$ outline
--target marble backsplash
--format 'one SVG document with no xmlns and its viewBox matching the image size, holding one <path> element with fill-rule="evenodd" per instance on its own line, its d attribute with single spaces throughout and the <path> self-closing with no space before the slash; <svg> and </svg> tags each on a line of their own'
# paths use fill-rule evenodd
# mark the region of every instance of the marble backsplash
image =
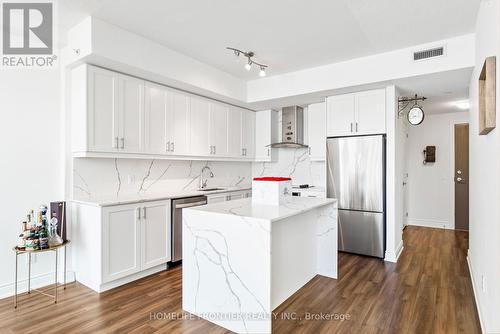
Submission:
<svg viewBox="0 0 500 334">
<path fill-rule="evenodd" d="M 170 160 L 75 158 L 73 166 L 73 199 L 82 200 L 89 200 L 106 197 L 113 198 L 129 197 L 136 195 L 140 196 L 196 190 L 199 186 L 199 178 L 201 170 L 204 166 L 209 166 L 214 173 L 214 177 L 208 179 L 208 186 L 227 187 L 240 187 L 251 186 L 252 177 L 259 176 L 282 176 L 291 177 L 293 185 L 308 184 L 318 187 L 325 187 L 326 181 L 325 162 L 310 161 L 307 149 L 300 149 L 278 149 L 278 155 L 279 159 L 275 162 L 235 162 Z M 205 172 L 208 177 L 209 172 Z"/>
<path fill-rule="evenodd" d="M 253 176 L 270 176 L 291 177 L 293 185 L 307 184 L 325 188 L 326 186 L 326 165 L 324 161 L 310 161 L 307 148 L 297 148 L 295 149 L 285 148 L 278 149 L 278 158 L 276 162 L 253 162 L 252 171 Z"/>
<path fill-rule="evenodd" d="M 200 161 L 163 160 L 80 158 L 75 158 L 73 166 L 73 199 L 88 200 L 106 197 L 113 197 L 117 198 L 136 195 L 142 196 L 170 192 L 196 190 L 199 186 L 199 178 L 201 170 L 204 166 L 209 166 L 214 174 L 214 178 L 208 178 L 207 186 L 234 187 L 251 186 L 252 170 L 252 162 L 222 162 Z M 209 172 L 207 170 L 204 175 L 208 177 Z"/>
</svg>

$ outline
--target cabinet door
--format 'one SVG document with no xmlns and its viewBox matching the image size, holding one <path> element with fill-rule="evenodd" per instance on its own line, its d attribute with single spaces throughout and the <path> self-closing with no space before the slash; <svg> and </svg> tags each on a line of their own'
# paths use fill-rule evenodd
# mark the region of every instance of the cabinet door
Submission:
<svg viewBox="0 0 500 334">
<path fill-rule="evenodd" d="M 244 150 L 244 157 L 246 158 L 253 159 L 255 156 L 255 112 L 250 111 L 246 110 L 242 110 L 242 146 Z"/>
<path fill-rule="evenodd" d="M 110 152 L 118 150 L 119 140 L 119 110 L 118 106 L 119 76 L 117 73 L 95 67 L 89 66 L 87 74 L 88 104 L 88 150 L 98 152 Z"/>
<path fill-rule="evenodd" d="M 122 75 L 120 78 L 120 140 L 120 151 L 131 153 L 140 153 L 144 151 L 144 81 L 134 78 Z"/>
<path fill-rule="evenodd" d="M 190 150 L 190 96 L 185 93 L 174 91 L 169 92 L 169 108 L 168 112 L 170 125 L 169 127 L 170 131 L 169 142 L 170 140 L 170 153 L 178 155 L 188 155 Z"/>
<path fill-rule="evenodd" d="M 170 202 L 151 202 L 143 205 L 141 209 L 141 226 L 142 264 L 141 269 L 143 270 L 151 268 L 158 265 L 166 263 L 171 260 L 171 242 L 170 219 Z"/>
<path fill-rule="evenodd" d="M 207 203 L 210 204 L 224 202 L 228 200 L 228 195 L 226 194 L 217 194 L 215 195 L 211 195 L 207 196 Z"/>
<path fill-rule="evenodd" d="M 190 148 L 191 155 L 204 156 L 210 156 L 209 130 L 209 122 L 210 118 L 209 111 L 209 102 L 206 100 L 192 95 L 190 106 Z"/>
<path fill-rule="evenodd" d="M 355 94 L 346 94 L 344 95 L 334 96 L 327 98 L 327 136 L 330 137 L 355 135 L 354 129 L 355 123 Z"/>
<path fill-rule="evenodd" d="M 164 154 L 168 151 L 166 135 L 167 135 L 167 112 L 166 108 L 167 104 L 167 92 L 164 87 L 158 85 L 146 84 L 145 89 L 145 126 L 144 130 L 145 138 L 145 152 L 153 154 Z"/>
<path fill-rule="evenodd" d="M 316 103 L 308 106 L 307 115 L 307 124 L 308 140 L 310 160 L 319 161 L 324 161 L 326 157 L 326 108 L 325 103 Z"/>
<path fill-rule="evenodd" d="M 362 92 L 356 94 L 356 107 L 355 128 L 356 134 L 360 135 L 377 134 L 382 134 L 386 132 L 386 100 L 385 89 L 380 89 L 378 90 L 374 90 Z"/>
<path fill-rule="evenodd" d="M 228 112 L 229 108 L 227 106 L 217 103 L 210 103 L 210 126 L 209 130 L 210 134 L 210 145 L 213 147 L 211 151 L 212 155 L 224 157 L 228 155 Z"/>
<path fill-rule="evenodd" d="M 273 137 L 274 127 L 277 127 L 277 124 L 273 124 L 273 115 L 275 112 L 271 110 L 258 111 L 260 112 L 255 113 L 255 161 L 272 161 L 271 152 L 271 147 L 268 145 L 272 144 Z"/>
<path fill-rule="evenodd" d="M 141 259 L 140 242 L 140 222 L 138 218 L 138 208 L 134 205 L 126 205 L 122 206 L 112 207 L 103 210 L 102 253 L 102 279 L 103 283 L 115 280 L 140 271 L 141 267 L 140 263 Z"/>
<path fill-rule="evenodd" d="M 228 113 L 228 156 L 238 158 L 242 157 L 242 112 L 241 108 L 231 107 Z"/>
</svg>

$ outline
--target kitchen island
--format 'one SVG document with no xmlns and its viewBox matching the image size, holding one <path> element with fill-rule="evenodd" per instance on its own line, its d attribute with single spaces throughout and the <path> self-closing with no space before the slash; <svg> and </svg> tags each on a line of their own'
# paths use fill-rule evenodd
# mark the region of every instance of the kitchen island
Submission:
<svg viewBox="0 0 500 334">
<path fill-rule="evenodd" d="M 315 276 L 322 275 L 333 279 L 337 278 L 337 201 L 332 199 L 292 197 L 287 197 L 285 203 L 278 206 L 253 204 L 251 199 L 244 199 L 185 209 L 183 213 L 183 284 L 182 301 L 184 310 L 237 333 L 270 333 L 272 328 L 273 310 Z"/>
</svg>

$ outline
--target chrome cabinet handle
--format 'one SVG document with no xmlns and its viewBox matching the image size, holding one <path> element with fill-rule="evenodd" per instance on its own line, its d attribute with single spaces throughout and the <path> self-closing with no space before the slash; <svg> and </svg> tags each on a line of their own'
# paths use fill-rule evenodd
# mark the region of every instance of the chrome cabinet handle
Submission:
<svg viewBox="0 0 500 334">
<path fill-rule="evenodd" d="M 170 142 L 170 141 L 166 143 L 166 152 L 170 152 L 171 151 Z"/>
<path fill-rule="evenodd" d="M 268 147 L 267 152 L 267 156 L 270 156 L 270 150 Z"/>
<path fill-rule="evenodd" d="M 171 152 L 174 152 L 175 150 L 175 142 L 172 142 L 171 145 Z"/>
<path fill-rule="evenodd" d="M 358 132 L 358 122 L 356 122 L 355 125 L 355 132 Z"/>
<path fill-rule="evenodd" d="M 141 209 L 139 208 L 137 208 L 137 219 L 140 220 L 141 218 Z"/>
<path fill-rule="evenodd" d="M 146 219 L 146 207 L 143 207 L 143 216 L 142 214 L 143 219 Z"/>
<path fill-rule="evenodd" d="M 214 154 L 216 154 L 216 146 L 213 146 L 214 150 Z"/>
<path fill-rule="evenodd" d="M 122 137 L 121 140 L 121 149 L 124 149 L 124 145 L 125 147 L 124 142 L 124 137 Z"/>
<path fill-rule="evenodd" d="M 117 137 L 115 137 L 115 141 L 114 148 L 118 149 L 120 147 L 118 146 L 119 138 Z"/>
</svg>

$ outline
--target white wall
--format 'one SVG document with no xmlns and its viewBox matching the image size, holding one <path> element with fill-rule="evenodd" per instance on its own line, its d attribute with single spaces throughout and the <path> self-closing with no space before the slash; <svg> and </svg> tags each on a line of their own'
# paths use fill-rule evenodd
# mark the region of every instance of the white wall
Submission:
<svg viewBox="0 0 500 334">
<path fill-rule="evenodd" d="M 247 85 L 247 102 L 252 103 L 261 101 L 268 101 L 281 98 L 324 91 L 326 95 L 334 95 L 333 90 L 394 80 L 409 77 L 464 68 L 474 67 L 474 35 L 470 34 L 448 39 L 374 55 L 302 70 L 249 81 Z M 413 51 L 446 45 L 446 55 L 438 58 L 419 62 L 413 62 Z"/>
<path fill-rule="evenodd" d="M 476 299 L 484 332 L 489 333 L 500 333 L 500 325 L 500 208 L 500 134 L 499 130 L 500 114 L 500 68 L 499 64 L 500 48 L 500 6 L 498 0 L 485 0 L 481 2 L 477 20 L 476 35 L 476 64 L 470 84 L 470 172 L 469 181 L 470 193 L 469 197 L 470 205 L 469 262 L 471 268 Z M 497 103 L 496 108 L 497 128 L 485 136 L 478 136 L 478 86 L 477 82 L 485 57 L 497 55 L 497 78 L 496 89 Z"/>
<path fill-rule="evenodd" d="M 410 126 L 409 131 L 407 159 L 408 182 L 407 186 L 408 202 L 407 213 L 408 211 L 407 224 L 414 225 L 453 229 L 454 225 L 454 124 L 468 123 L 468 112 L 426 115 L 424 122 L 418 126 Z M 424 156 L 423 152 L 426 146 L 436 146 L 436 162 L 423 165 Z"/>
<path fill-rule="evenodd" d="M 16 245 L 17 238 L 21 231 L 21 222 L 25 220 L 29 210 L 38 208 L 42 203 L 47 204 L 51 201 L 63 200 L 62 157 L 59 94 L 60 71 L 56 70 L 3 70 L 0 74 L 0 110 L 2 114 L 2 128 L 0 132 L 0 201 L 2 216 L 0 235 L 0 262 L 2 266 L 0 273 L 0 297 L 13 293 L 15 257 L 11 248 Z M 35 286 L 48 284 L 52 277 L 46 275 L 53 271 L 53 259 L 51 254 L 43 254 L 38 256 L 32 272 Z M 24 280 L 27 276 L 27 266 L 23 256 L 20 263 L 20 278 Z"/>
</svg>

